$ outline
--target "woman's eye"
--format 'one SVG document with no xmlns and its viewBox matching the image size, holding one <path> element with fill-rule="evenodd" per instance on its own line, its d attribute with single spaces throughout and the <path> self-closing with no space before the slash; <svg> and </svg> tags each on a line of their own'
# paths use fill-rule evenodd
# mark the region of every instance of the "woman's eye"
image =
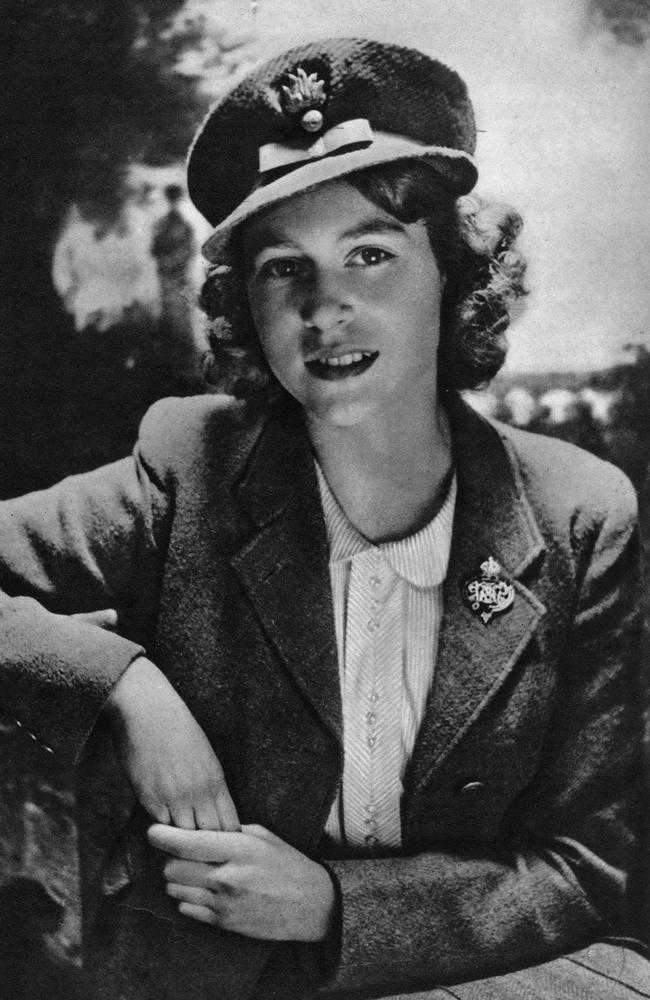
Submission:
<svg viewBox="0 0 650 1000">
<path fill-rule="evenodd" d="M 258 272 L 261 277 L 279 280 L 296 277 L 302 274 L 303 266 L 300 261 L 292 258 L 281 258 L 267 261 L 260 267 Z"/>
<path fill-rule="evenodd" d="M 356 251 L 352 256 L 350 262 L 354 266 L 375 266 L 392 259 L 394 255 L 383 249 L 376 247 L 369 246 L 363 247 Z"/>
</svg>

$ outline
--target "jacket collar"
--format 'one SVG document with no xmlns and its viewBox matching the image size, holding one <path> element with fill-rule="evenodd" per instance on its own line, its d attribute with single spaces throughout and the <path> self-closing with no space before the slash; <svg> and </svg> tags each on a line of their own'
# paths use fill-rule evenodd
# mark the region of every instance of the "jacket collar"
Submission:
<svg viewBox="0 0 650 1000">
<path fill-rule="evenodd" d="M 458 492 L 449 567 L 445 587 L 445 607 L 433 688 L 406 779 L 408 787 L 418 788 L 453 747 L 512 668 L 546 609 L 520 579 L 542 553 L 543 541 L 520 480 L 515 457 L 499 432 L 455 396 L 449 403 L 458 485 Z M 314 465 L 306 432 L 298 414 L 288 409 L 271 416 L 258 440 L 244 475 L 235 488 L 239 500 L 259 529 L 232 561 L 269 637 L 290 672 L 320 718 L 340 741 L 342 728 L 339 679 L 329 577 L 327 541 Z M 485 624 L 466 607 L 461 595 L 462 583 L 478 573 L 481 562 L 493 555 L 516 588 L 513 608 Z"/>
</svg>

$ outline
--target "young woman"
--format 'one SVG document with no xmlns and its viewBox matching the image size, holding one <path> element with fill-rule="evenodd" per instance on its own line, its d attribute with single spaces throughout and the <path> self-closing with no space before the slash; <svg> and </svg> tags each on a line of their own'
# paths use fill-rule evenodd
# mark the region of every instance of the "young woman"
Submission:
<svg viewBox="0 0 650 1000">
<path fill-rule="evenodd" d="M 216 229 L 204 249 L 211 266 L 203 300 L 214 321 L 215 372 L 232 393 L 157 403 L 145 418 L 133 458 L 3 506 L 2 581 L 8 595 L 2 604 L 4 705 L 30 732 L 61 754 L 85 759 L 80 801 L 88 907 L 89 996 L 111 998 L 384 997 L 419 990 L 418 997 L 649 997 L 650 969 L 634 940 L 636 898 L 641 892 L 636 857 L 643 812 L 639 736 L 637 558 L 633 495 L 623 474 L 575 448 L 488 423 L 463 404 L 456 390 L 489 380 L 503 361 L 510 305 L 522 294 L 524 264 L 514 245 L 520 222 L 515 213 L 467 195 L 476 180 L 473 113 L 460 77 L 421 53 L 365 40 L 335 39 L 293 50 L 255 71 L 208 115 L 189 156 L 189 194 Z M 107 818 L 107 729 L 139 803 L 119 835 Z M 117 634 L 93 627 L 91 612 L 117 608 Z"/>
</svg>

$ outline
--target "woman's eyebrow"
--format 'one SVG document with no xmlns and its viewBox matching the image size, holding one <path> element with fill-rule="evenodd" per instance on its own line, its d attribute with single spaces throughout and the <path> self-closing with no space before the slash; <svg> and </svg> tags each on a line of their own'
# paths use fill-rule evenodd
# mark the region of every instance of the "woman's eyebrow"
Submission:
<svg viewBox="0 0 650 1000">
<path fill-rule="evenodd" d="M 246 253 L 251 259 L 264 250 L 270 249 L 299 247 L 295 241 L 281 231 L 270 227 L 262 227 L 246 238 L 244 244 Z M 406 227 L 396 219 L 394 220 L 377 217 L 364 220 L 346 229 L 337 236 L 338 241 L 342 241 L 366 236 L 379 235 L 390 233 L 404 235 Z"/>
<path fill-rule="evenodd" d="M 258 254 L 263 250 L 268 249 L 292 247 L 296 245 L 293 241 L 282 233 L 269 228 L 262 228 L 244 241 L 245 252 L 252 258 Z"/>
<path fill-rule="evenodd" d="M 361 222 L 347 229 L 340 235 L 340 239 L 356 238 L 361 236 L 376 235 L 391 233 L 404 234 L 406 231 L 405 226 L 396 219 L 394 220 L 382 218 L 372 218 Z"/>
</svg>

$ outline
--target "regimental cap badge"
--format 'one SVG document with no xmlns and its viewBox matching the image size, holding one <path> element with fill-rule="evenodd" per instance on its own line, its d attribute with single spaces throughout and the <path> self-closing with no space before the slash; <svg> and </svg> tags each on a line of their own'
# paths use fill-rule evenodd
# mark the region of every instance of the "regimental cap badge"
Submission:
<svg viewBox="0 0 650 1000">
<path fill-rule="evenodd" d="M 515 591 L 514 586 L 502 576 L 502 570 L 500 565 L 494 557 L 490 556 L 480 566 L 480 576 L 466 580 L 463 584 L 461 590 L 463 599 L 473 613 L 480 617 L 484 625 L 488 624 L 494 615 L 500 614 L 510 609 L 514 603 Z"/>
<path fill-rule="evenodd" d="M 326 103 L 325 82 L 319 78 L 316 72 L 309 74 L 301 67 L 297 67 L 295 74 L 291 73 L 286 74 L 290 81 L 290 85 L 282 85 L 282 107 L 284 112 L 291 117 L 299 117 L 300 128 L 309 133 L 315 133 L 322 128 L 324 120 L 322 112 L 318 110 Z"/>
</svg>

